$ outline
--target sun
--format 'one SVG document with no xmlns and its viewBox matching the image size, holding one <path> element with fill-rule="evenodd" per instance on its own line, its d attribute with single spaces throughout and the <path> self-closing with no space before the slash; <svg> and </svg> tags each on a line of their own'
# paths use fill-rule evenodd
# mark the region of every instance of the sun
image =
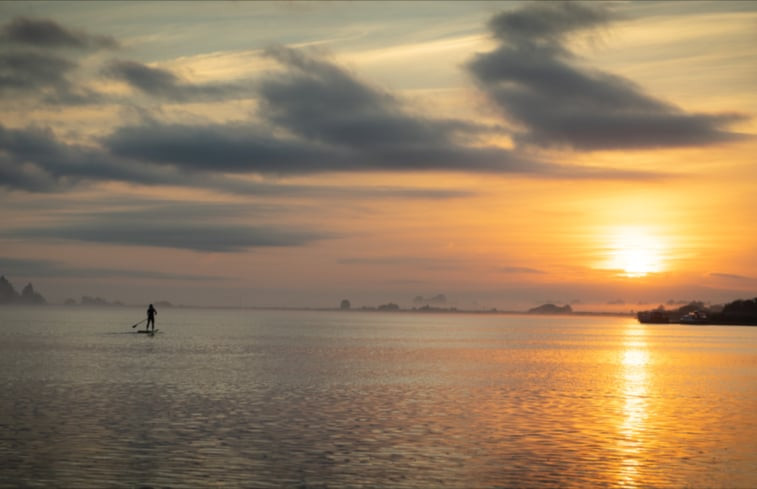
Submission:
<svg viewBox="0 0 757 489">
<path fill-rule="evenodd" d="M 607 259 L 604 268 L 620 271 L 622 276 L 629 277 L 643 277 L 653 273 L 660 273 L 665 269 L 664 258 L 664 241 L 647 229 L 640 227 L 621 227 L 610 233 L 609 242 L 607 248 Z"/>
</svg>

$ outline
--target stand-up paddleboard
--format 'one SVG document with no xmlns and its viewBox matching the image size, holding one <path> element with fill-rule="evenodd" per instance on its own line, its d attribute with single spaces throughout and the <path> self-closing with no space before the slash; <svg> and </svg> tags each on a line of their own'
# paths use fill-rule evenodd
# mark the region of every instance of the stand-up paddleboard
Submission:
<svg viewBox="0 0 757 489">
<path fill-rule="evenodd" d="M 155 334 L 160 330 L 156 329 L 154 330 L 141 330 L 135 331 L 138 333 L 151 335 L 151 336 Z"/>
</svg>

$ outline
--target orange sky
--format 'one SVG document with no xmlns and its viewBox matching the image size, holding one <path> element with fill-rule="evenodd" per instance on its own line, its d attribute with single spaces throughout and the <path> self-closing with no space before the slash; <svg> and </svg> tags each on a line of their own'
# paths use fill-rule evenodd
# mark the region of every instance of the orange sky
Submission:
<svg viewBox="0 0 757 489">
<path fill-rule="evenodd" d="M 0 217 L 0 271 L 19 288 L 30 280 L 53 303 L 90 294 L 137 304 L 165 300 L 183 304 L 243 306 L 282 305 L 335 307 L 346 297 L 356 306 L 393 302 L 410 307 L 414 297 L 446 294 L 449 307 L 523 309 L 546 302 L 571 303 L 575 309 L 641 309 L 670 301 L 701 300 L 717 303 L 754 296 L 757 282 L 756 194 L 757 71 L 756 4 L 748 2 L 531 3 L 527 2 L 267 3 L 28 3 L 0 4 L 0 97 Z"/>
</svg>

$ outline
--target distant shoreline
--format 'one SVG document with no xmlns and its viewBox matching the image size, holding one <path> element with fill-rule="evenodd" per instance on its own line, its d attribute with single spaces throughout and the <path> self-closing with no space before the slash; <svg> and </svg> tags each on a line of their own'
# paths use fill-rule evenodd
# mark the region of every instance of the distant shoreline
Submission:
<svg viewBox="0 0 757 489">
<path fill-rule="evenodd" d="M 382 309 L 378 307 L 364 307 L 345 309 L 334 307 L 255 306 L 211 306 L 176 304 L 168 305 L 164 304 L 162 308 L 171 309 L 220 310 L 255 311 L 284 311 L 356 313 L 380 313 L 384 314 L 401 313 L 408 314 L 479 315 L 497 315 L 543 317 L 612 317 L 637 319 L 639 323 L 652 325 L 661 324 L 705 326 L 757 326 L 757 319 L 752 318 L 727 320 L 719 320 L 715 317 L 707 321 L 693 322 L 677 319 L 667 318 L 667 320 L 654 321 L 639 319 L 639 313 L 633 312 L 601 311 L 540 312 L 525 310 L 506 310 L 492 309 L 482 310 L 447 308 L 402 308 Z M 120 303 L 96 304 L 58 304 L 52 303 L 38 304 L 0 303 L 0 308 L 19 308 L 30 307 L 37 308 L 54 307 L 84 309 L 136 308 L 143 306 Z"/>
<path fill-rule="evenodd" d="M 222 306 L 188 305 L 184 304 L 168 305 L 163 304 L 161 308 L 172 309 L 225 310 L 266 310 L 299 311 L 334 312 L 397 313 L 440 314 L 476 314 L 505 315 L 548 316 L 601 316 L 624 317 L 635 317 L 633 312 L 601 311 L 579 311 L 552 313 L 529 312 L 528 310 L 472 309 L 444 308 L 410 308 L 382 309 L 378 307 L 362 307 L 346 309 L 335 307 L 259 306 Z M 111 303 L 105 304 L 81 304 L 47 303 L 36 307 L 59 307 L 77 309 L 137 308 L 143 306 L 140 304 Z M 0 304 L 0 307 L 6 306 L 11 307 L 28 307 L 30 304 Z"/>
</svg>

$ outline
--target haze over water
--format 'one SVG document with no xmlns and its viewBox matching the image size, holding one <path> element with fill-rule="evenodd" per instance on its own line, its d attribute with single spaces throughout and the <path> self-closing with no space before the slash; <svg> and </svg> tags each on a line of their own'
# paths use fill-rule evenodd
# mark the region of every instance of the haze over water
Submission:
<svg viewBox="0 0 757 489">
<path fill-rule="evenodd" d="M 641 324 L 630 318 L 546 317 L 493 315 L 161 309 L 156 337 L 134 334 L 130 326 L 144 314 L 141 308 L 50 308 L 0 308 L 0 487 L 109 487 L 415 487 L 748 488 L 757 486 L 757 425 L 754 410 L 757 399 L 757 328 Z"/>
</svg>

